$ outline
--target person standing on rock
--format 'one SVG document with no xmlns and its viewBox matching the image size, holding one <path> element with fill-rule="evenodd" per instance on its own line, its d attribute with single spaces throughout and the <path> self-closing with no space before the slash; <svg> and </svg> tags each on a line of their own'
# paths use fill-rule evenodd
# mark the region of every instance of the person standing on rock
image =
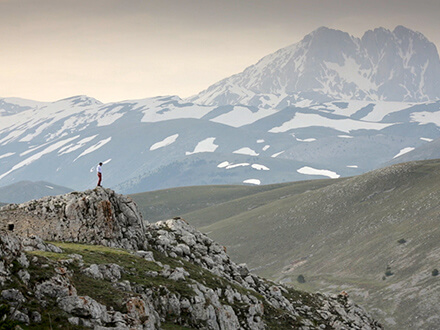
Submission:
<svg viewBox="0 0 440 330">
<path fill-rule="evenodd" d="M 97 171 L 98 181 L 97 186 L 101 186 L 102 176 L 102 165 L 103 165 L 101 161 L 97 167 Z"/>
</svg>

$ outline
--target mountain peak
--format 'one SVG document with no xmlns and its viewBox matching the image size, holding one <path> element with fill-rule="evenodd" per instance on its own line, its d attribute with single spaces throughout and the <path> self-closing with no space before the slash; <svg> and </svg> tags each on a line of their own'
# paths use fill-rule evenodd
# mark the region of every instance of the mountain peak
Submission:
<svg viewBox="0 0 440 330">
<path fill-rule="evenodd" d="M 241 104 L 263 107 L 266 99 L 276 99 L 278 103 L 271 106 L 280 107 L 287 105 L 286 99 L 297 99 L 306 94 L 315 101 L 324 98 L 338 100 L 399 101 L 422 102 L 440 99 L 440 62 L 437 50 L 421 33 L 413 31 L 403 26 L 398 26 L 392 31 L 382 27 L 367 31 L 362 38 L 355 38 L 346 32 L 322 26 L 308 34 L 298 43 L 282 49 L 261 59 L 257 64 L 249 67 L 241 73 L 225 79 L 203 91 L 189 100 L 195 103 L 216 105 Z"/>
<path fill-rule="evenodd" d="M 66 98 L 56 101 L 56 103 L 61 102 L 66 102 L 70 103 L 74 105 L 87 106 L 96 105 L 100 105 L 103 103 L 102 102 L 94 98 L 90 97 L 86 95 L 76 95 L 78 96 L 74 96 Z"/>
</svg>

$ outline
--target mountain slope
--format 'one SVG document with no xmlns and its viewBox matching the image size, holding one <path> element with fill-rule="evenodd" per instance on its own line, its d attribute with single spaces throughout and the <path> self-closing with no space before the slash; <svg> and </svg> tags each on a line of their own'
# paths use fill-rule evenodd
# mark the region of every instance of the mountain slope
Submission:
<svg viewBox="0 0 440 330">
<path fill-rule="evenodd" d="M 431 161 L 402 164 L 379 170 L 326 187 L 279 201 L 201 228 L 227 247 L 233 257 L 239 261 L 246 257 L 250 266 L 260 273 L 277 279 L 285 283 L 294 283 L 298 275 L 303 274 L 308 280 L 309 287 L 321 290 L 345 289 L 358 298 L 371 309 L 377 312 L 377 317 L 383 317 L 388 327 L 400 328 L 405 325 L 412 328 L 427 329 L 438 322 L 436 318 L 427 320 L 429 315 L 439 315 L 438 303 L 433 292 L 439 293 L 440 285 L 430 273 L 440 264 L 438 249 L 440 234 L 437 224 L 440 208 L 437 202 L 440 197 L 437 185 L 440 174 L 440 161 Z M 412 296 L 414 290 L 420 293 L 417 299 Z M 386 276 L 389 269 L 394 276 Z"/>
<path fill-rule="evenodd" d="M 393 31 L 381 28 L 366 32 L 362 38 L 356 38 L 344 32 L 323 27 L 315 30 L 298 43 L 280 50 L 263 58 L 256 64 L 233 76 L 216 83 L 189 100 L 196 103 L 213 105 L 244 104 L 262 107 L 274 107 L 281 108 L 302 99 L 311 99 L 322 101 L 331 99 L 354 100 L 423 101 L 440 99 L 440 61 L 436 46 L 419 33 L 398 25 Z"/>
<path fill-rule="evenodd" d="M 327 179 L 320 180 L 293 182 L 269 185 L 253 186 L 230 185 L 204 186 L 197 186 L 183 187 L 140 193 L 130 195 L 138 206 L 142 214 L 146 216 L 152 222 L 158 221 L 173 217 L 184 215 L 186 218 L 191 219 L 191 224 L 198 227 L 226 218 L 225 212 L 235 214 L 234 212 L 241 213 L 271 202 L 275 200 L 282 199 L 295 194 L 302 193 L 307 190 L 314 190 L 334 183 L 334 180 Z"/>
<path fill-rule="evenodd" d="M 72 189 L 52 184 L 52 183 L 41 181 L 36 182 L 26 181 L 22 181 L 4 187 L 0 187 L 0 200 L 9 203 L 22 203 L 33 199 L 37 199 L 41 198 L 45 196 L 54 195 L 59 195 L 67 193 L 72 191 Z"/>
<path fill-rule="evenodd" d="M 333 293 L 344 290 L 365 306 L 390 329 L 414 328 L 421 329 L 433 329 L 438 324 L 440 283 L 437 277 L 432 275 L 434 270 L 440 268 L 439 235 L 438 219 L 440 215 L 438 183 L 440 179 L 440 160 L 430 160 L 395 165 L 355 177 L 334 180 L 293 183 L 210 206 L 179 215 L 227 247 L 228 251 L 237 262 L 246 261 L 251 268 L 260 275 L 309 290 Z M 301 284 L 296 281 L 300 274 L 307 281 Z"/>
<path fill-rule="evenodd" d="M 239 106 L 217 107 L 203 106 L 187 103 L 176 97 L 165 97 L 105 104 L 83 95 L 48 104 L 35 103 L 33 107 L 21 109 L 18 113 L 13 112 L 3 116 L 0 122 L 0 164 L 3 170 L 0 174 L 0 186 L 24 180 L 40 180 L 77 189 L 92 187 L 96 184 L 95 166 L 100 161 L 104 162 L 104 185 L 118 188 L 127 193 L 131 193 L 192 184 L 239 184 L 249 180 L 263 184 L 333 176 L 352 176 L 372 169 L 390 160 L 407 147 L 416 148 L 440 137 L 439 123 L 435 119 L 439 111 L 438 103 L 422 104 L 375 102 L 329 102 L 304 108 L 294 107 L 270 111 L 261 116 L 257 108 Z M 14 106 L 8 99 L 8 109 Z"/>
</svg>

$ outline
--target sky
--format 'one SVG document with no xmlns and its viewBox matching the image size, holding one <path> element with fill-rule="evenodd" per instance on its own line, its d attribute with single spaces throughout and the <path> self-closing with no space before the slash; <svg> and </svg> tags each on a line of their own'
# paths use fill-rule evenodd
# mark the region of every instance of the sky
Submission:
<svg viewBox="0 0 440 330">
<path fill-rule="evenodd" d="M 440 42 L 440 0 L 434 0 L 0 0 L 0 97 L 17 97 L 43 101 L 54 101 L 76 95 L 87 95 L 106 103 L 165 95 L 178 95 L 183 98 L 197 94 L 219 80 L 240 72 L 263 57 L 279 49 L 298 42 L 307 34 L 322 26 L 341 30 L 360 38 L 366 30 L 382 27 L 392 30 L 399 24 L 422 33 L 439 48 Z"/>
</svg>

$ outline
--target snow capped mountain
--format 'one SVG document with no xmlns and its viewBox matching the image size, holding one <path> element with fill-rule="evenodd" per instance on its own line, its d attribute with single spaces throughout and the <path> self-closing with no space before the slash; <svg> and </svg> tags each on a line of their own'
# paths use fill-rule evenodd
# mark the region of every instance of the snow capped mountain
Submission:
<svg viewBox="0 0 440 330">
<path fill-rule="evenodd" d="M 240 105 L 206 106 L 187 102 L 176 96 L 169 96 L 104 104 L 87 96 L 78 96 L 51 103 L 46 103 L 8 99 L 0 109 L 0 187 L 24 180 L 42 180 L 77 189 L 85 189 L 96 184 L 95 165 L 102 160 L 104 164 L 104 184 L 125 192 L 138 192 L 175 186 L 201 184 L 262 184 L 325 177 L 335 177 L 359 174 L 372 169 L 390 160 L 403 151 L 423 146 L 440 137 L 440 102 L 421 104 L 397 102 L 345 101 L 333 101 L 315 104 L 308 107 L 289 107 L 279 110 Z"/>
<path fill-rule="evenodd" d="M 76 96 L 53 102 L 39 102 L 14 98 L 0 99 L 0 187 L 25 180 L 44 181 L 81 190 L 92 187 L 96 184 L 96 163 L 104 162 L 104 185 L 129 193 L 186 185 L 219 184 L 263 184 L 319 178 L 334 178 L 360 174 L 411 154 L 415 156 L 420 148 L 430 149 L 429 144 L 440 137 L 439 60 L 436 48 L 419 33 L 398 26 L 393 32 L 383 29 L 368 31 L 360 40 L 340 31 L 321 28 L 306 36 L 301 42 L 268 55 L 242 73 L 223 80 L 190 100 L 183 100 L 176 96 L 164 96 L 104 104 L 88 96 Z"/>
<path fill-rule="evenodd" d="M 350 100 L 423 102 L 440 98 L 440 59 L 435 45 L 427 40 L 421 33 L 416 32 L 399 25 L 392 31 L 382 28 L 366 32 L 362 38 L 356 38 L 344 32 L 322 27 L 311 33 L 298 43 L 280 50 L 263 58 L 257 63 L 249 67 L 242 72 L 218 82 L 189 100 L 196 103 L 210 105 L 243 104 L 267 108 L 281 108 L 308 99 L 319 102 L 338 99 Z"/>
</svg>

